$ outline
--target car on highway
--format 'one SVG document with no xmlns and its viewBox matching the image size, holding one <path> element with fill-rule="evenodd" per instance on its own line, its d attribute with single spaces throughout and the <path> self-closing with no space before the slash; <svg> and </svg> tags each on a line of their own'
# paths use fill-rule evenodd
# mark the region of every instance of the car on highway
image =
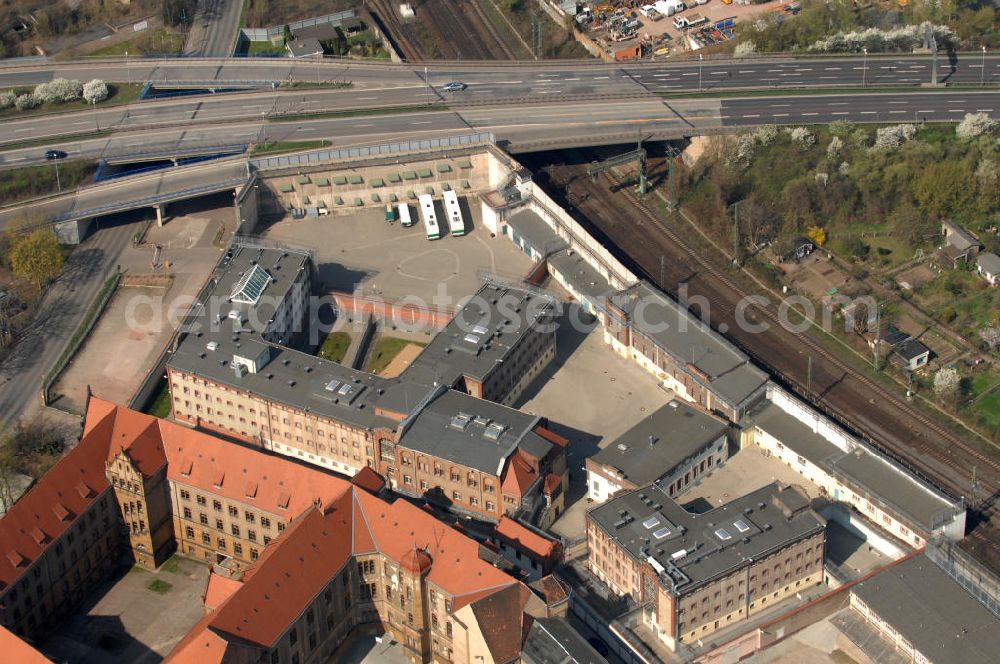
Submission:
<svg viewBox="0 0 1000 664">
<path fill-rule="evenodd" d="M 45 159 L 48 160 L 62 159 L 68 156 L 65 151 L 52 149 L 45 152 Z"/>
<path fill-rule="evenodd" d="M 462 82 L 454 81 L 453 82 L 449 82 L 443 85 L 441 89 L 444 91 L 448 92 L 463 91 L 468 86 Z"/>
</svg>

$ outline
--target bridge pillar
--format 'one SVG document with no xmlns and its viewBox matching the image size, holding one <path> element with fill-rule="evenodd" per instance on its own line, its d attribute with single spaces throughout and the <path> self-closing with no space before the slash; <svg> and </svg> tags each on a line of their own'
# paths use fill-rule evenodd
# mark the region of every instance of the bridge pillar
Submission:
<svg viewBox="0 0 1000 664">
<path fill-rule="evenodd" d="M 160 227 L 162 227 L 167 219 L 166 214 L 166 204 L 157 204 L 155 207 L 156 212 L 157 224 Z"/>
</svg>

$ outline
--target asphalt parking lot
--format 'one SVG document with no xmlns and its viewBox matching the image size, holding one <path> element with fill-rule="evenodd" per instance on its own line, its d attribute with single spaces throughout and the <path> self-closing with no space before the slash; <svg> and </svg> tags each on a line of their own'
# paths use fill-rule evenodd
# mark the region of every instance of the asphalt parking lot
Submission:
<svg viewBox="0 0 1000 664">
<path fill-rule="evenodd" d="M 314 246 L 319 281 L 326 289 L 352 292 L 360 289 L 363 295 L 376 296 L 391 300 L 407 297 L 419 298 L 431 304 L 453 307 L 477 290 L 484 275 L 494 275 L 506 280 L 521 281 L 533 263 L 508 240 L 494 237 L 481 225 L 478 203 L 470 206 L 464 198 L 460 198 L 469 231 L 462 237 L 445 236 L 433 242 L 427 239 L 419 222 L 405 229 L 399 223 L 387 224 L 382 209 L 369 209 L 346 215 L 332 215 L 294 220 L 287 218 L 271 225 L 263 233 L 263 237 L 296 246 Z M 416 215 L 416 206 L 411 205 L 411 214 Z"/>
</svg>

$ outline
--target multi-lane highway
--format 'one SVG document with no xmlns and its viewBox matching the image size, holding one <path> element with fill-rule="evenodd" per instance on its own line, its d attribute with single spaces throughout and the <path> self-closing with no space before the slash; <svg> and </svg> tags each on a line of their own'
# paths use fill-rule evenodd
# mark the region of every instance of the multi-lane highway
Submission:
<svg viewBox="0 0 1000 664">
<path fill-rule="evenodd" d="M 231 106 L 228 116 L 221 107 L 209 112 L 206 108 L 164 107 L 162 116 L 122 118 L 113 135 L 94 138 L 60 140 L 60 127 L 73 133 L 73 122 L 85 122 L 86 113 L 36 128 L 52 139 L 45 145 L 0 151 L 0 168 L 11 168 L 43 162 L 46 147 L 57 146 L 78 158 L 190 145 L 214 145 L 327 139 L 336 147 L 367 144 L 394 139 L 486 131 L 512 143 L 515 151 L 548 145 L 597 142 L 641 129 L 661 137 L 690 135 L 734 127 L 768 124 L 806 124 L 848 120 L 855 122 L 895 122 L 958 121 L 968 112 L 984 112 L 1000 117 L 1000 90 L 980 91 L 905 92 L 826 95 L 787 94 L 756 97 L 665 99 L 653 96 L 628 100 L 584 100 L 559 103 L 490 104 L 384 115 L 368 115 L 296 120 L 287 122 L 263 121 L 258 111 L 273 102 L 258 103 L 250 99 Z M 26 137 L 39 136 L 28 131 L 16 135 Z M 21 128 L 20 123 L 8 123 L 8 127 Z"/>
<path fill-rule="evenodd" d="M 339 60 L 306 61 L 286 59 L 152 59 L 46 62 L 0 68 L 0 88 L 42 83 L 58 76 L 79 79 L 98 78 L 115 82 L 140 81 L 319 81 L 352 80 L 358 87 L 406 85 L 425 78 L 436 86 L 455 79 L 468 83 L 467 97 L 481 93 L 514 96 L 534 93 L 563 94 L 585 94 L 603 91 L 628 80 L 654 91 L 671 92 L 724 87 L 728 89 L 760 89 L 795 86 L 851 86 L 918 85 L 931 82 L 932 58 L 926 55 L 836 56 L 832 57 L 680 60 L 631 65 L 594 62 L 499 63 L 466 65 L 446 64 L 378 64 Z M 971 85 L 1000 83 L 1000 56 L 972 53 L 938 57 L 938 83 Z"/>
</svg>

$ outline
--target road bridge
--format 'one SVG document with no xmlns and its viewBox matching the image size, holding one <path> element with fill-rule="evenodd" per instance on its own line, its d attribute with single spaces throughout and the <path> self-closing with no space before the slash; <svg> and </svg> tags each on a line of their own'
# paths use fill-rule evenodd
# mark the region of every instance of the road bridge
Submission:
<svg viewBox="0 0 1000 664">
<path fill-rule="evenodd" d="M 86 235 L 94 218 L 143 208 L 155 209 L 158 223 L 163 224 L 168 204 L 239 188 L 248 181 L 247 162 L 240 158 L 167 169 L 153 173 L 122 178 L 80 189 L 75 192 L 0 210 L 0 230 L 21 218 L 30 223 L 51 223 L 64 244 L 78 244 Z"/>
</svg>

